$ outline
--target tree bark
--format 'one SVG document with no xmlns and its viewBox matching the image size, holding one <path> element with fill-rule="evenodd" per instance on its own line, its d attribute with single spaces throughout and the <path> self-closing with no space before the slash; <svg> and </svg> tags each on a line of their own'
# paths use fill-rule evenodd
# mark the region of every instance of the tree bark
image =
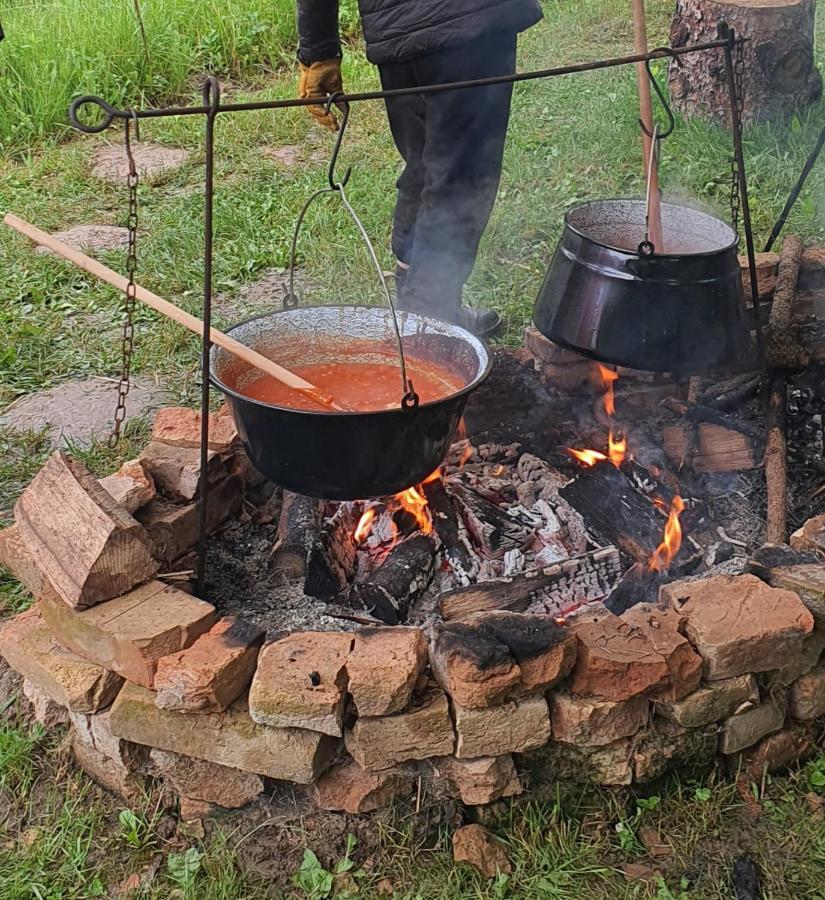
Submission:
<svg viewBox="0 0 825 900">
<path fill-rule="evenodd" d="M 744 101 L 743 118 L 745 122 L 783 120 L 818 100 L 822 91 L 822 81 L 813 57 L 815 0 L 677 0 L 676 10 L 669 34 L 673 48 L 718 39 L 717 27 L 720 22 L 727 22 L 739 36 L 750 39 L 744 46 Z M 730 109 L 722 50 L 687 55 L 681 58 L 682 65 L 671 64 L 669 79 L 673 105 L 687 118 L 698 117 L 729 125 Z"/>
</svg>

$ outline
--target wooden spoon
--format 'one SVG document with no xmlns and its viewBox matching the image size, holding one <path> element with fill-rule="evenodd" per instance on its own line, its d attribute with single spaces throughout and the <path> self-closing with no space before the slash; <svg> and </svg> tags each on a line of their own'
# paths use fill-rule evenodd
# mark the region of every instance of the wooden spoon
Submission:
<svg viewBox="0 0 825 900">
<path fill-rule="evenodd" d="M 323 393 L 314 385 L 228 335 L 212 327 L 210 331 L 210 340 L 242 360 L 326 408 L 338 411 L 354 411 L 352 407 L 343 404 L 327 394 Z M 101 280 L 125 292 L 128 284 L 128 279 L 94 259 L 71 247 L 50 234 L 9 213 L 3 218 L 5 224 Z M 202 320 L 146 289 L 137 285 L 135 295 L 138 300 L 198 335 L 203 336 L 204 324 Z"/>
</svg>

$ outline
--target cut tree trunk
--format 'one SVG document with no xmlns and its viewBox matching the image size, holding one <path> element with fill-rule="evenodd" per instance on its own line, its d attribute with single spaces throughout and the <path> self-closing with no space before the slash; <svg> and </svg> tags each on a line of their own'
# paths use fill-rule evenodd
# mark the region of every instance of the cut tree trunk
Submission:
<svg viewBox="0 0 825 900">
<path fill-rule="evenodd" d="M 15 507 L 15 520 L 26 547 L 57 593 L 71 607 L 81 609 L 117 597 L 150 578 L 158 569 L 152 557 L 149 538 L 143 527 L 101 487 L 96 478 L 82 464 L 57 451 L 45 464 L 22 494 Z"/>
<path fill-rule="evenodd" d="M 743 118 L 746 122 L 782 120 L 818 100 L 822 91 L 822 81 L 813 57 L 815 0 L 678 0 L 670 32 L 671 43 L 674 48 L 718 39 L 717 26 L 724 21 L 749 41 L 744 46 L 744 101 Z M 730 125 L 730 109 L 728 88 L 721 50 L 686 55 L 681 58 L 682 65 L 671 64 L 669 79 L 674 106 L 686 117 L 699 117 Z"/>
<path fill-rule="evenodd" d="M 306 563 L 305 594 L 321 599 L 330 599 L 347 588 L 355 574 L 357 551 L 354 535 L 359 516 L 359 509 L 353 504 L 344 503 L 340 505 L 333 516 L 323 524 L 319 537 L 311 546 Z"/>
</svg>

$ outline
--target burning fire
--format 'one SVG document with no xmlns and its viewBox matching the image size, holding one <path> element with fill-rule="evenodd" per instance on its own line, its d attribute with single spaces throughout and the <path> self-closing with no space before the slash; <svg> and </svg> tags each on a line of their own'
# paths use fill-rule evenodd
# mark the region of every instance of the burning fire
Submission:
<svg viewBox="0 0 825 900">
<path fill-rule="evenodd" d="M 574 458 L 578 460 L 586 466 L 591 467 L 600 461 L 604 461 L 608 459 L 606 455 L 598 451 L 588 449 L 580 450 L 571 448 L 567 448 L 567 452 Z"/>
<path fill-rule="evenodd" d="M 599 451 L 589 449 L 581 450 L 567 448 L 570 454 L 586 466 L 590 467 L 600 461 L 609 460 L 619 469 L 628 455 L 628 442 L 626 437 L 622 432 L 614 430 L 612 421 L 615 414 L 614 382 L 619 378 L 618 373 L 598 363 L 598 377 L 604 390 L 602 401 L 605 412 L 610 422 L 608 437 L 608 451 L 606 455 Z"/>
<path fill-rule="evenodd" d="M 615 414 L 615 401 L 613 384 L 619 377 L 618 373 L 600 364 L 597 364 L 601 383 L 605 390 L 604 399 L 604 408 L 608 416 L 613 417 Z"/>
<path fill-rule="evenodd" d="M 427 499 L 423 491 L 423 486 L 442 477 L 440 467 L 432 473 L 420 484 L 399 493 L 385 502 L 384 508 L 391 512 L 402 508 L 413 517 L 420 532 L 427 536 L 433 532 L 433 522 Z M 366 509 L 361 516 L 354 532 L 354 540 L 360 544 L 366 542 L 371 535 L 379 510 L 379 505 L 373 505 Z M 397 528 L 391 522 L 391 548 L 395 544 L 397 537 Z"/>
<path fill-rule="evenodd" d="M 682 540 L 682 529 L 679 517 L 685 509 L 685 504 L 681 496 L 675 495 L 671 503 L 665 528 L 663 540 L 651 556 L 648 562 L 649 570 L 660 572 L 667 570 L 680 549 Z M 664 506 L 660 502 L 658 506 Z"/>
</svg>

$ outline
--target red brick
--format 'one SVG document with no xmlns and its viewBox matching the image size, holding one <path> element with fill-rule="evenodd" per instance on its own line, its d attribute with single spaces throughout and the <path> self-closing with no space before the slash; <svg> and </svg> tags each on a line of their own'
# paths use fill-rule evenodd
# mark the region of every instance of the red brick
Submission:
<svg viewBox="0 0 825 900">
<path fill-rule="evenodd" d="M 632 627 L 600 604 L 588 604 L 567 621 L 579 641 L 578 657 L 570 679 L 570 692 L 577 695 L 590 695 L 612 701 L 622 701 L 647 692 L 665 688 L 669 679 L 668 663 L 654 648 L 644 633 Z"/>
<path fill-rule="evenodd" d="M 249 695 L 250 714 L 256 722 L 281 728 L 288 727 L 309 729 L 334 736 L 342 735 L 343 705 L 347 687 L 346 663 L 352 644 L 352 634 L 337 632 L 298 632 L 267 645 L 261 651 Z"/>
<path fill-rule="evenodd" d="M 502 755 L 509 752 L 524 752 L 541 746 L 549 740 L 551 732 L 548 704 L 542 693 L 511 699 L 498 706 L 481 709 L 467 709 L 453 703 L 457 736 L 456 757 L 463 759 Z"/>
<path fill-rule="evenodd" d="M 435 768 L 451 785 L 457 792 L 462 802 L 469 805 L 483 805 L 522 793 L 523 789 L 511 756 L 509 753 L 494 757 L 485 757 L 473 759 L 459 759 L 455 757 L 446 757 L 434 761 Z"/>
<path fill-rule="evenodd" d="M 254 800 L 265 788 L 260 776 L 254 773 L 244 772 L 239 769 L 154 748 L 149 755 L 153 765 L 181 797 L 233 809 L 241 808 Z"/>
<path fill-rule="evenodd" d="M 552 698 L 552 721 L 554 740 L 586 746 L 603 746 L 637 733 L 648 722 L 648 699 L 638 696 L 622 701 L 612 701 L 596 698 L 578 698 L 558 691 Z"/>
<path fill-rule="evenodd" d="M 0 631 L 0 652 L 10 666 L 31 682 L 57 704 L 81 713 L 93 713 L 105 708 L 111 703 L 123 683 L 123 679 L 114 673 L 68 650 L 56 641 L 52 632 L 35 607 L 5 622 Z M 58 598 L 57 603 L 72 613 Z"/>
<path fill-rule="evenodd" d="M 198 410 L 182 407 L 168 407 L 158 410 L 154 421 L 151 440 L 172 446 L 190 448 L 199 448 L 201 440 L 201 415 Z M 220 453 L 230 450 L 237 441 L 238 435 L 231 414 L 227 415 L 210 415 L 208 438 L 208 445 L 210 449 Z"/>
<path fill-rule="evenodd" d="M 410 775 L 404 771 L 393 769 L 377 772 L 368 772 L 352 759 L 346 759 L 341 763 L 334 766 L 321 775 L 317 782 L 309 787 L 309 796 L 318 808 L 329 811 L 361 814 L 390 806 L 397 797 L 410 794 L 412 787 Z"/>
<path fill-rule="evenodd" d="M 719 576 L 691 582 L 679 581 L 661 587 L 661 597 L 686 617 L 685 634 L 703 658 L 705 677 L 709 680 L 723 679 L 742 674 L 767 671 L 780 668 L 803 651 L 805 637 L 813 631 L 814 619 L 797 595 L 790 591 L 770 587 L 751 574 L 738 576 Z"/>
<path fill-rule="evenodd" d="M 398 627 L 363 628 L 355 633 L 352 651 L 347 660 L 348 686 L 359 716 L 373 716 L 388 715 L 403 710 L 410 702 L 415 685 L 427 661 L 427 642 L 420 628 Z"/>
<path fill-rule="evenodd" d="M 215 607 L 158 581 L 152 581 L 120 597 L 82 611 L 72 610 L 57 599 L 42 600 L 40 604 L 44 619 L 65 645 L 84 658 L 121 675 L 129 681 L 149 687 L 153 685 L 158 659 L 186 648 L 198 637 L 210 628 L 216 619 Z"/>
<path fill-rule="evenodd" d="M 265 633 L 261 628 L 235 616 L 223 618 L 185 650 L 163 657 L 158 661 L 154 684 L 157 693 L 156 702 L 160 708 L 192 712 L 219 712 L 227 708 L 246 690 L 252 679 Z"/>
</svg>

